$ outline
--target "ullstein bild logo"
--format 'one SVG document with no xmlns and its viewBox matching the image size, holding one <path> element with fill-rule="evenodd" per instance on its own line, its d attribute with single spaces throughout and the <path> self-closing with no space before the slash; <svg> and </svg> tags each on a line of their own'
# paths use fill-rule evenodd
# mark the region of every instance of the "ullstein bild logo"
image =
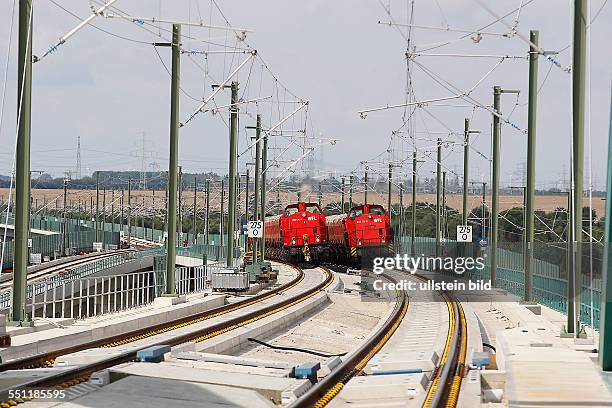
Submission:
<svg viewBox="0 0 612 408">
<path fill-rule="evenodd" d="M 407 254 L 401 255 L 399 254 L 394 257 L 379 257 L 373 258 L 373 272 L 379 275 L 383 273 L 387 270 L 395 270 L 406 271 L 414 275 L 419 269 L 424 270 L 441 270 L 452 271 L 457 274 L 461 275 L 470 270 L 483 270 L 485 266 L 485 260 L 481 257 L 474 258 L 470 257 L 425 257 L 421 256 L 415 257 L 411 257 Z"/>
</svg>

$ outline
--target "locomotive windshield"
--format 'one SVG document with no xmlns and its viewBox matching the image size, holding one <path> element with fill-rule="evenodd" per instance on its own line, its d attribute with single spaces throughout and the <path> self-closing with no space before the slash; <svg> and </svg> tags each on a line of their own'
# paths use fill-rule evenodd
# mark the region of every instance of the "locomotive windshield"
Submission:
<svg viewBox="0 0 612 408">
<path fill-rule="evenodd" d="M 351 219 L 362 215 L 363 214 L 363 210 L 362 207 L 358 207 L 360 208 L 355 208 L 350 211 L 349 216 Z"/>
<path fill-rule="evenodd" d="M 306 211 L 314 213 L 318 213 L 317 214 L 321 212 L 318 206 L 316 205 L 311 205 L 306 207 Z"/>
<path fill-rule="evenodd" d="M 370 213 L 376 215 L 384 215 L 385 213 L 384 209 L 381 207 L 370 207 Z"/>
<path fill-rule="evenodd" d="M 285 213 L 284 215 L 286 218 L 291 216 L 297 213 L 298 213 L 299 209 L 295 207 L 289 207 L 285 209 Z"/>
</svg>

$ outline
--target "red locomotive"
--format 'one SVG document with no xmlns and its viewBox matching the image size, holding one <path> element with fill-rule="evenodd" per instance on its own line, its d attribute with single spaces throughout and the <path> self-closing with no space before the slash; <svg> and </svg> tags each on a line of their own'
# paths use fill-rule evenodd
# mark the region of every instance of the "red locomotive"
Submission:
<svg viewBox="0 0 612 408">
<path fill-rule="evenodd" d="M 323 260 L 326 251 L 327 239 L 326 217 L 320 206 L 315 203 L 300 202 L 286 206 L 282 214 L 266 218 L 264 232 L 267 256 L 296 263 L 302 262 L 317 263 Z"/>
<path fill-rule="evenodd" d="M 367 204 L 353 207 L 348 214 L 344 214 L 327 217 L 327 222 L 329 246 L 329 260 L 334 263 L 360 265 L 365 258 L 387 255 L 392 251 L 392 238 L 389 215 L 381 205 Z"/>
</svg>

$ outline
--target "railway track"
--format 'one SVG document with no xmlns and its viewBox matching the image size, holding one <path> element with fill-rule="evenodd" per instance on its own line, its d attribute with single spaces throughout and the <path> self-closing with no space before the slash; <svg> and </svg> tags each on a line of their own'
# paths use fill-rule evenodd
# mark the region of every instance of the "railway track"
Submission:
<svg viewBox="0 0 612 408">
<path fill-rule="evenodd" d="M 131 349 L 98 362 L 91 364 L 72 368 L 57 374 L 34 380 L 21 385 L 20 388 L 41 387 L 54 387 L 65 388 L 86 381 L 92 373 L 126 362 L 135 360 L 138 350 L 156 345 L 166 345 L 173 346 L 189 342 L 201 342 L 277 313 L 303 301 L 326 289 L 333 281 L 333 273 L 326 268 L 322 268 L 325 274 L 324 280 L 316 285 L 300 293 L 251 312 L 225 320 L 210 326 L 172 337 Z M 298 275 L 289 283 L 251 298 L 184 318 L 124 334 L 32 357 L 5 363 L 0 365 L 0 371 L 12 370 L 33 367 L 50 365 L 58 356 L 86 349 L 101 347 L 114 347 L 130 343 L 197 323 L 235 311 L 271 298 L 296 286 L 304 279 L 304 273 L 301 269 L 293 267 L 298 271 Z M 9 399 L 9 388 L 0 390 L 0 407 L 15 405 L 25 400 Z"/>
<path fill-rule="evenodd" d="M 317 285 L 284 300 L 207 327 L 132 349 L 93 364 L 73 368 L 54 375 L 32 381 L 21 387 L 54 387 L 65 388 L 86 381 L 92 373 L 126 362 L 133 361 L 139 349 L 161 344 L 173 346 L 189 342 L 201 342 L 272 315 L 301 302 L 313 296 L 330 285 L 333 280 L 333 275 L 329 269 L 322 267 L 326 275 L 325 279 Z M 386 321 L 368 341 L 341 363 L 333 372 L 311 388 L 308 392 L 290 406 L 292 408 L 313 407 L 320 408 L 326 406 L 342 389 L 351 378 L 361 374 L 366 365 L 382 348 L 396 331 L 408 310 L 409 300 L 404 292 L 397 292 L 395 308 Z M 464 374 L 467 343 L 465 316 L 460 303 L 454 301 L 447 293 L 442 293 L 447 305 L 449 316 L 449 329 L 443 353 L 438 366 L 434 372 L 422 407 L 456 407 L 462 379 Z M 120 346 L 197 323 L 235 311 L 257 303 L 297 286 L 304 278 L 304 273 L 301 269 L 291 266 L 299 272 L 291 282 L 260 295 L 202 313 L 152 327 L 54 352 L 1 364 L 0 371 L 32 367 L 49 366 L 58 356 L 86 349 L 99 347 L 106 348 Z M 12 406 L 24 400 L 8 400 L 8 389 L 0 391 L 0 407 Z M 392 282 L 397 281 L 388 275 L 384 277 Z"/>
<path fill-rule="evenodd" d="M 342 389 L 349 380 L 355 376 L 360 375 L 366 365 L 383 347 L 395 332 L 401 323 L 408 310 L 409 301 L 407 295 L 402 291 L 396 293 L 396 303 L 393 312 L 385 322 L 368 341 L 357 350 L 346 358 L 336 369 L 316 384 L 300 398 L 288 407 L 293 408 L 303 408 L 310 407 L 321 408 L 327 405 Z M 382 275 L 391 282 L 397 282 L 394 278 L 386 275 Z"/>
<path fill-rule="evenodd" d="M 435 408 L 443 406 L 449 408 L 453 408 L 457 406 L 458 398 L 462 380 L 465 374 L 466 368 L 465 364 L 467 347 L 467 325 L 464 312 L 460 302 L 453 300 L 447 293 L 441 293 L 446 301 L 449 314 L 449 329 L 443 354 L 439 364 L 433 374 L 431 382 L 423 406 L 425 408 Z"/>
<path fill-rule="evenodd" d="M 467 345 L 467 330 L 465 316 L 460 302 L 455 301 L 446 293 L 441 293 L 446 302 L 449 315 L 449 329 L 442 357 L 434 372 L 422 408 L 433 408 L 442 407 L 455 408 L 457 404 L 462 379 L 465 373 L 465 365 Z M 289 408 L 304 408 L 308 407 L 321 408 L 330 403 L 340 392 L 350 379 L 361 374 L 366 365 L 382 348 L 400 325 L 408 310 L 409 300 L 406 294 L 402 292 L 397 294 L 396 304 L 393 312 L 382 327 L 372 336 L 370 340 L 343 362 L 337 369 L 314 386 L 298 400 L 291 404 Z M 384 275 L 390 282 L 396 282 L 394 278 Z"/>
</svg>

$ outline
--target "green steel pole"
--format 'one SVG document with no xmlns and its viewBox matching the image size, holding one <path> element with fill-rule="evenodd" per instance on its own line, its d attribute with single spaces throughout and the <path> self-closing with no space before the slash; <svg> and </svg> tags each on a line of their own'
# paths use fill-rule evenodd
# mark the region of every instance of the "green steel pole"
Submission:
<svg viewBox="0 0 612 408">
<path fill-rule="evenodd" d="M 121 192 L 120 203 L 120 223 L 121 227 L 120 231 L 124 232 L 124 190 L 123 188 Z"/>
<path fill-rule="evenodd" d="M 131 178 L 128 178 L 128 195 L 127 200 L 128 198 L 127 219 L 127 246 L 130 247 L 131 245 L 131 192 Z"/>
<path fill-rule="evenodd" d="M 111 232 L 114 233 L 115 231 L 115 217 L 114 206 L 115 198 L 114 200 L 115 192 L 114 187 L 111 191 Z"/>
<path fill-rule="evenodd" d="M 16 156 L 15 214 L 14 262 L 12 306 L 12 315 L 11 320 L 15 322 L 22 322 L 28 320 L 25 311 L 28 257 L 28 237 L 30 226 L 29 214 L 30 196 L 30 188 L 29 181 L 30 173 L 31 107 L 32 30 L 33 13 L 31 0 L 20 0 L 19 5 L 18 70 L 18 90 L 17 94 L 18 118 L 18 134 Z"/>
<path fill-rule="evenodd" d="M 412 218 L 411 241 L 411 256 L 414 257 L 416 256 L 415 238 L 416 238 L 416 199 L 417 177 L 417 153 L 415 150 L 413 153 L 413 160 L 412 183 Z"/>
<path fill-rule="evenodd" d="M 99 171 L 96 171 L 96 204 L 95 225 L 95 234 L 96 242 L 99 242 L 99 222 L 100 224 L 99 217 L 99 202 L 100 196 L 99 198 L 100 193 L 99 188 Z"/>
<path fill-rule="evenodd" d="M 154 241 L 154 232 L 156 215 L 155 196 L 155 189 L 153 189 L 152 192 L 152 215 L 151 219 L 150 238 L 151 241 Z"/>
<path fill-rule="evenodd" d="M 605 229 L 603 265 L 602 274 L 603 284 L 601 294 L 601 305 L 599 347 L 599 361 L 604 371 L 612 371 L 612 261 L 612 204 L 612 164 L 612 98 L 611 98 L 609 126 L 608 161 L 606 199 Z"/>
<path fill-rule="evenodd" d="M 580 331 L 580 305 L 582 289 L 582 275 L 581 271 L 582 261 L 583 184 L 584 148 L 585 90 L 586 52 L 586 35 L 588 12 L 588 0 L 574 0 L 573 52 L 572 65 L 572 92 L 573 156 L 574 203 L 573 207 L 574 215 L 573 221 L 574 237 L 574 301 L 575 322 L 576 326 L 575 334 L 578 338 Z"/>
<path fill-rule="evenodd" d="M 345 179 L 344 175 L 341 179 L 341 209 L 342 207 L 341 213 L 344 213 L 345 211 Z"/>
<path fill-rule="evenodd" d="M 469 118 L 464 118 L 464 143 L 463 178 L 463 189 L 462 212 L 462 224 L 467 226 L 468 220 L 468 193 L 469 171 L 469 135 L 470 133 L 469 128 L 470 122 Z"/>
<path fill-rule="evenodd" d="M 205 192 L 205 198 L 206 202 L 205 215 L 205 244 L 207 248 L 207 253 L 208 251 L 209 239 L 209 223 L 210 201 L 210 179 L 206 179 Z"/>
<path fill-rule="evenodd" d="M 253 220 L 260 220 L 260 210 L 259 206 L 260 202 L 261 189 L 260 182 L 262 169 L 261 166 L 261 142 L 260 137 L 261 129 L 261 118 L 258 113 L 256 119 L 256 124 L 255 165 L 254 186 L 255 190 L 254 203 L 254 213 Z M 259 249 L 258 239 L 253 239 L 253 254 L 252 258 L 254 263 L 258 262 L 259 257 L 257 253 Z"/>
<path fill-rule="evenodd" d="M 388 168 L 388 192 L 387 209 L 388 213 L 391 218 L 391 205 L 392 201 L 391 197 L 392 191 L 392 165 L 393 164 L 389 163 Z"/>
<path fill-rule="evenodd" d="M 222 247 L 224 244 L 224 210 L 225 190 L 224 192 L 225 186 L 224 179 L 222 179 L 221 182 L 220 203 L 220 218 L 219 222 L 220 240 L 220 246 Z"/>
<path fill-rule="evenodd" d="M 196 242 L 197 229 L 196 225 L 197 221 L 197 176 L 194 176 L 194 189 L 193 210 L 193 215 L 192 236 L 192 241 L 194 245 Z"/>
<path fill-rule="evenodd" d="M 164 224 L 163 228 L 167 235 L 168 227 L 168 210 L 167 212 L 168 206 L 168 193 L 169 175 L 167 171 L 166 172 L 166 185 L 165 192 L 164 213 Z"/>
<path fill-rule="evenodd" d="M 229 184 L 228 188 L 229 192 L 228 209 L 227 232 L 227 255 L 226 266 L 234 266 L 234 234 L 235 226 L 236 192 L 237 154 L 238 124 L 238 83 L 234 81 L 231 85 L 230 129 L 229 142 Z"/>
<path fill-rule="evenodd" d="M 493 107 L 495 114 L 493 115 L 492 150 L 492 187 L 491 218 L 490 243 L 490 277 L 492 285 L 495 286 L 496 282 L 497 256 L 498 228 L 498 208 L 499 178 L 500 131 L 500 119 L 498 115 L 501 115 L 500 104 L 501 89 L 498 85 L 494 87 L 494 103 Z"/>
<path fill-rule="evenodd" d="M 436 241 L 436 256 L 440 258 L 441 250 L 441 199 L 442 187 L 441 183 L 442 169 L 441 165 L 442 157 L 442 142 L 441 138 L 437 138 L 437 147 L 436 180 L 436 231 L 435 235 Z"/>
<path fill-rule="evenodd" d="M 318 185 L 318 205 L 321 206 L 322 204 L 322 191 L 321 182 L 319 182 Z"/>
<path fill-rule="evenodd" d="M 398 236 L 400 237 L 399 246 L 400 244 L 400 249 L 402 248 L 401 244 L 403 243 L 404 216 L 403 199 L 404 186 L 403 183 L 399 183 L 399 209 Z M 396 252 L 399 252 L 397 245 L 396 247 Z"/>
<path fill-rule="evenodd" d="M 180 74 L 180 53 L 181 27 L 177 24 L 173 24 L 172 46 L 171 93 L 170 132 L 168 183 L 167 223 L 166 260 L 166 286 L 163 294 L 170 296 L 176 296 L 175 276 L 176 254 L 176 223 L 178 175 L 179 129 L 179 104 Z"/>
<path fill-rule="evenodd" d="M 301 200 L 301 191 L 298 191 L 297 194 L 297 201 L 300 202 Z"/>
<path fill-rule="evenodd" d="M 178 229 L 179 245 L 182 245 L 183 233 L 183 214 L 182 209 L 183 205 L 182 194 L 182 166 L 178 166 Z"/>
<path fill-rule="evenodd" d="M 442 199 L 441 204 L 442 208 L 441 217 L 441 238 L 443 239 L 447 236 L 446 225 L 446 172 L 445 170 L 442 174 Z"/>
<path fill-rule="evenodd" d="M 487 217 L 485 216 L 486 204 L 486 182 L 483 182 L 482 185 L 482 238 L 486 240 L 487 235 L 486 232 L 486 225 Z"/>
<path fill-rule="evenodd" d="M 103 198 L 102 203 L 103 201 L 102 210 L 102 225 L 101 234 L 102 238 L 101 240 L 103 243 L 104 239 L 104 235 L 106 220 L 106 188 L 103 188 Z"/>
<path fill-rule="evenodd" d="M 250 190 L 249 186 L 250 180 L 250 170 L 251 169 L 247 168 L 245 174 L 245 222 L 248 222 L 249 219 L 250 205 L 249 201 L 250 197 Z M 245 240 L 245 251 L 247 245 Z"/>
<path fill-rule="evenodd" d="M 572 222 L 574 212 L 572 208 L 573 204 L 573 193 L 571 189 L 568 192 L 568 198 L 567 205 L 568 207 L 566 224 L 568 233 L 567 236 L 567 258 L 566 256 L 568 281 L 567 290 L 567 334 L 574 334 L 576 327 L 574 316 L 575 305 L 573 301 L 574 291 L 574 285 L 575 283 L 571 273 L 574 257 L 573 259 L 574 251 L 573 253 L 574 234 Z"/>
<path fill-rule="evenodd" d="M 240 196 L 241 192 L 240 181 L 240 176 L 237 171 L 235 179 L 236 193 L 235 191 L 236 197 L 236 202 L 234 219 L 235 221 L 234 236 L 236 235 L 236 231 L 237 231 L 241 228 L 239 228 L 241 216 L 239 211 L 239 207 L 238 203 Z M 238 239 L 234 238 L 235 247 L 239 246 L 239 237 Z"/>
<path fill-rule="evenodd" d="M 69 233 L 68 228 L 67 213 L 66 209 L 67 205 L 67 189 L 68 179 L 64 179 L 64 183 L 63 206 L 63 224 L 62 233 L 63 231 L 62 240 L 62 252 L 61 256 L 65 256 L 66 254 L 68 234 Z"/>
<path fill-rule="evenodd" d="M 350 210 L 353 206 L 353 188 L 354 176 L 351 174 L 349 178 L 349 206 L 348 210 Z"/>
<path fill-rule="evenodd" d="M 142 200 L 142 204 L 141 221 L 142 235 L 142 239 L 147 239 L 146 235 L 145 216 L 145 196 L 144 194 L 141 196 Z"/>
<path fill-rule="evenodd" d="M 266 194 L 267 164 L 268 136 L 264 135 L 263 139 L 262 152 L 262 157 L 261 184 L 261 202 L 260 204 L 261 208 L 260 212 L 261 218 L 264 224 L 264 228 L 262 232 L 262 237 L 266 237 L 265 236 L 265 228 L 266 206 L 267 203 L 266 198 Z M 265 259 L 265 239 L 263 238 L 261 240 L 261 254 L 260 259 L 262 263 Z"/>
<path fill-rule="evenodd" d="M 530 46 L 529 61 L 529 90 L 528 113 L 527 152 L 527 174 L 525 199 L 526 203 L 525 210 L 526 214 L 525 227 L 526 249 L 524 260 L 524 285 L 525 289 L 524 298 L 525 303 L 533 301 L 533 277 L 532 264 L 534 248 L 534 209 L 535 187 L 536 135 L 536 122 L 538 82 L 538 48 L 539 32 L 536 30 L 530 30 L 530 40 L 533 45 Z"/>
<path fill-rule="evenodd" d="M 364 178 L 364 204 L 367 204 L 368 188 L 368 172 L 366 167 Z"/>
</svg>

